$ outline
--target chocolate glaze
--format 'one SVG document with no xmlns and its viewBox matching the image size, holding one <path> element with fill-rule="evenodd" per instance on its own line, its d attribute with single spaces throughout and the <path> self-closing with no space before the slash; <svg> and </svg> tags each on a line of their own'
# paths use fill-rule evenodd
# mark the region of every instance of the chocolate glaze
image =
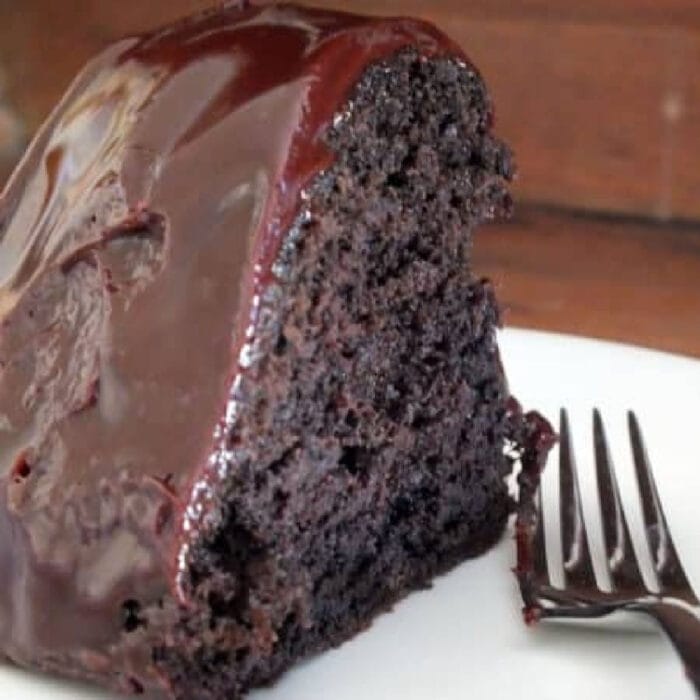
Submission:
<svg viewBox="0 0 700 700">
<path fill-rule="evenodd" d="M 515 525 L 515 537 L 517 560 L 515 571 L 519 584 L 524 604 L 522 611 L 526 624 L 533 624 L 539 620 L 541 613 L 541 607 L 535 604 L 533 575 L 534 567 L 533 539 L 539 516 L 536 503 L 536 496 L 549 453 L 559 439 L 548 421 L 535 411 L 524 414 L 519 403 L 511 396 L 510 403 L 510 411 L 513 416 L 516 424 L 524 425 L 524 434 L 519 436 L 520 452 L 518 456 L 521 468 L 518 477 L 519 492 Z"/>
<path fill-rule="evenodd" d="M 178 607 L 189 602 L 179 578 L 187 566 L 188 545 L 206 510 L 206 500 L 225 471 L 225 453 L 216 447 L 235 411 L 235 383 L 255 345 L 255 330 L 264 300 L 284 273 L 274 265 L 283 240 L 302 207 L 304 186 L 332 161 L 320 137 L 338 115 L 364 66 L 410 44 L 426 55 L 447 53 L 463 58 L 456 47 L 429 25 L 417 21 L 371 19 L 286 6 L 262 8 L 234 7 L 203 14 L 157 32 L 117 43 L 85 67 L 34 141 L 0 199 L 0 649 L 9 659 L 138 691 L 166 685 L 151 664 L 150 647 L 165 636 Z M 139 610 L 151 611 L 144 625 Z"/>
</svg>

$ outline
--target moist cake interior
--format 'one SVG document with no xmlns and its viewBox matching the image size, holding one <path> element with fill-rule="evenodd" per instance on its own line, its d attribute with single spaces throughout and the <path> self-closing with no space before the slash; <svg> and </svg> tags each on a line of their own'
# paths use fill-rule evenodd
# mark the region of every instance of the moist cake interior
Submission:
<svg viewBox="0 0 700 700">
<path fill-rule="evenodd" d="M 500 537 L 510 508 L 504 480 L 512 466 L 503 449 L 508 435 L 507 390 L 494 336 L 500 315 L 490 285 L 471 270 L 471 230 L 484 220 L 509 214 L 511 203 L 504 182 L 513 175 L 510 152 L 490 135 L 491 108 L 481 77 L 457 58 L 424 58 L 412 50 L 405 50 L 367 70 L 325 137 L 336 162 L 305 189 L 305 205 L 285 241 L 274 269 L 282 284 L 270 285 L 255 333 L 258 340 L 235 391 L 237 414 L 226 438 L 227 473 L 205 527 L 193 543 L 180 581 L 191 602 L 164 643 L 154 650 L 154 660 L 178 698 L 213 700 L 232 696 L 274 678 L 295 659 L 336 644 L 366 626 L 372 615 L 465 557 L 480 554 Z M 124 630 L 136 634 L 163 611 L 145 608 L 128 600 Z"/>
</svg>

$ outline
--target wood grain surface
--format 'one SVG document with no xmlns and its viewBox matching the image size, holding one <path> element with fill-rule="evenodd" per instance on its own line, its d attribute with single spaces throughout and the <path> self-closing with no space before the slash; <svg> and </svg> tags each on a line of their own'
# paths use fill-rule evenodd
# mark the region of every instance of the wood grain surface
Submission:
<svg viewBox="0 0 700 700">
<path fill-rule="evenodd" d="M 585 215 L 570 211 L 520 206 L 512 222 L 488 225 L 478 235 L 475 247 L 477 272 L 493 280 L 506 313 L 506 324 L 615 340 L 700 357 L 700 224 L 671 225 L 641 220 Z"/>
<path fill-rule="evenodd" d="M 513 324 L 611 338 L 700 356 L 700 222 L 700 179 L 700 4 L 699 0 L 352 0 L 311 0 L 311 4 L 380 14 L 417 15 L 436 22 L 463 45 L 487 79 L 496 104 L 498 131 L 514 147 L 520 171 L 514 194 L 521 204 L 514 222 L 490 227 L 478 240 L 478 267 L 497 281 Z M 147 29 L 215 3 L 207 0 L 0 0 L 0 183 L 7 177 L 27 142 L 85 60 L 115 38 Z"/>
</svg>

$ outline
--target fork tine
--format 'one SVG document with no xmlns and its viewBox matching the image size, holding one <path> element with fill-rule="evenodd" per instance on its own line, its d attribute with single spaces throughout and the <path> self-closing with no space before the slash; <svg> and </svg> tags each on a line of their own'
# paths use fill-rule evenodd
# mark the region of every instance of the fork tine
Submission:
<svg viewBox="0 0 700 700">
<path fill-rule="evenodd" d="M 593 410 L 593 432 L 599 504 L 609 574 L 614 591 L 634 596 L 647 594 L 647 590 L 637 562 L 620 496 L 618 483 L 609 450 L 602 418 L 598 409 Z"/>
<path fill-rule="evenodd" d="M 668 527 L 636 416 L 633 411 L 628 411 L 628 426 L 641 502 L 647 540 L 662 596 L 672 594 L 693 605 L 700 604 L 692 589 L 679 558 Z"/>
<path fill-rule="evenodd" d="M 582 590 L 597 589 L 596 580 L 591 558 L 582 510 L 579 483 L 574 458 L 567 411 L 563 408 L 560 413 L 560 457 L 559 461 L 561 528 L 565 580 L 567 585 L 576 587 Z"/>
<path fill-rule="evenodd" d="M 539 585 L 550 585 L 551 583 L 547 561 L 545 536 L 544 517 L 542 498 L 542 486 L 540 484 L 535 495 L 535 507 L 537 515 L 537 523 L 535 532 L 533 537 L 532 548 L 533 553 L 532 558 L 532 572 L 534 582 Z"/>
</svg>

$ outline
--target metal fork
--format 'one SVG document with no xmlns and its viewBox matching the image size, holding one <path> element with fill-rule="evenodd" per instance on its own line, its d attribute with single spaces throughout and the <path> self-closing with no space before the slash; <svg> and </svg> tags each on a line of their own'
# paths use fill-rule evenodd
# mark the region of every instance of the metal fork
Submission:
<svg viewBox="0 0 700 700">
<path fill-rule="evenodd" d="M 547 562 L 539 474 L 525 465 L 520 478 L 520 503 L 516 528 L 518 543 L 518 577 L 525 606 L 523 610 L 526 622 L 531 623 L 544 618 L 597 618 L 622 610 L 645 613 L 657 621 L 667 634 L 682 660 L 689 680 L 700 698 L 700 603 L 681 564 L 668 527 L 635 414 L 628 412 L 628 427 L 646 537 L 656 580 L 656 591 L 650 590 L 644 582 L 631 540 L 601 416 L 598 410 L 593 411 L 593 428 L 598 498 L 605 550 L 605 564 L 612 587 L 611 591 L 602 590 L 596 580 L 583 511 L 567 413 L 563 408 L 560 417 L 560 453 L 559 462 L 561 529 L 563 564 L 563 587 L 554 586 Z"/>
</svg>

